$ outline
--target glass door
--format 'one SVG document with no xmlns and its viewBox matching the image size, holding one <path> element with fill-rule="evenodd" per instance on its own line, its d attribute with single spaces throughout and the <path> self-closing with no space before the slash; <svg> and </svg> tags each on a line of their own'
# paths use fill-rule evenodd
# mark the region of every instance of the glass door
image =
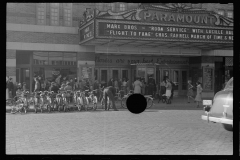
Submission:
<svg viewBox="0 0 240 160">
<path fill-rule="evenodd" d="M 120 76 L 120 69 L 114 68 L 112 69 L 111 70 L 111 78 L 113 78 L 113 80 L 117 80 L 115 79 L 119 80 Z"/>
<path fill-rule="evenodd" d="M 138 67 L 137 70 L 137 77 L 140 77 L 141 79 L 145 79 L 146 82 L 146 68 L 144 67 Z"/>
<path fill-rule="evenodd" d="M 150 77 L 152 77 L 155 80 L 155 75 L 154 75 L 154 68 L 153 67 L 147 67 L 146 69 L 148 70 L 146 72 L 147 74 L 146 74 L 147 83 L 149 82 Z M 155 82 L 157 82 L 155 81 Z"/>
<path fill-rule="evenodd" d="M 181 88 L 180 88 L 182 93 L 180 94 L 185 95 L 187 94 L 187 88 L 188 74 L 188 70 L 181 70 Z"/>
<path fill-rule="evenodd" d="M 100 83 L 106 87 L 107 87 L 108 77 L 108 70 L 106 69 L 100 69 Z"/>
<path fill-rule="evenodd" d="M 98 80 L 99 82 L 99 69 L 96 69 L 95 67 L 94 72 L 94 80 Z"/>
<path fill-rule="evenodd" d="M 170 78 L 168 79 L 172 78 L 170 76 L 170 69 L 162 69 L 162 75 L 161 79 L 162 77 L 161 81 L 163 81 L 164 78 Z"/>
<path fill-rule="evenodd" d="M 28 68 L 20 68 L 20 82 L 21 84 L 26 83 L 26 88 L 29 92 L 30 90 L 30 69 Z"/>
<path fill-rule="evenodd" d="M 121 69 L 121 78 L 123 81 L 124 77 L 127 81 L 127 78 L 129 81 L 129 69 Z"/>
<path fill-rule="evenodd" d="M 173 73 L 172 77 L 173 78 L 169 80 L 173 80 L 171 81 L 175 84 L 174 91 L 174 95 L 179 95 L 179 88 L 180 74 L 180 70 L 174 69 L 173 70 L 172 75 Z"/>
</svg>

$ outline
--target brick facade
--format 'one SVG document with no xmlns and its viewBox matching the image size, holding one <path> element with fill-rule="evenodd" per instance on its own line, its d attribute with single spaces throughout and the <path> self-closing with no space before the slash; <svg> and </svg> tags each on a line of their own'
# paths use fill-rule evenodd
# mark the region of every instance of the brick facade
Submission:
<svg viewBox="0 0 240 160">
<path fill-rule="evenodd" d="M 16 59 L 16 50 L 11 50 L 7 49 L 6 52 L 6 58 L 9 59 Z"/>
<path fill-rule="evenodd" d="M 36 43 L 43 43 L 60 44 L 78 44 L 79 42 L 79 38 L 78 34 L 70 34 L 52 33 L 46 33 L 28 32 L 11 31 L 7 31 L 7 42 L 19 42 Z"/>
<path fill-rule="evenodd" d="M 6 75 L 9 76 L 16 76 L 16 67 L 6 67 Z"/>
</svg>

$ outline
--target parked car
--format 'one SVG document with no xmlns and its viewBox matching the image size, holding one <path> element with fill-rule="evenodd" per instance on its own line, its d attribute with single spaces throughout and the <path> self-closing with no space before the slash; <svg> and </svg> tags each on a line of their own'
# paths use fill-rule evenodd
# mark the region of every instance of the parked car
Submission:
<svg viewBox="0 0 240 160">
<path fill-rule="evenodd" d="M 204 109 L 205 113 L 205 115 L 202 115 L 202 120 L 206 120 L 214 123 L 221 123 L 226 130 L 229 131 L 233 131 L 233 76 L 227 83 L 224 89 L 216 93 L 213 99 L 213 101 L 211 100 L 203 100 L 203 105 L 205 105 Z"/>
</svg>

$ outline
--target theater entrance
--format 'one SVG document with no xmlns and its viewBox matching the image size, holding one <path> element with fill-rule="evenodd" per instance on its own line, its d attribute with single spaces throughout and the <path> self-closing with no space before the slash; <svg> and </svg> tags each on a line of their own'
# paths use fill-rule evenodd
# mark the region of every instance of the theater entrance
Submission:
<svg viewBox="0 0 240 160">
<path fill-rule="evenodd" d="M 156 65 L 152 64 L 154 65 L 144 64 L 132 64 L 132 73 L 133 71 L 132 81 L 134 82 L 136 77 L 140 77 L 140 78 L 145 80 L 146 83 L 148 83 L 150 77 L 154 77 L 153 78 L 155 81 L 156 83 Z"/>
</svg>

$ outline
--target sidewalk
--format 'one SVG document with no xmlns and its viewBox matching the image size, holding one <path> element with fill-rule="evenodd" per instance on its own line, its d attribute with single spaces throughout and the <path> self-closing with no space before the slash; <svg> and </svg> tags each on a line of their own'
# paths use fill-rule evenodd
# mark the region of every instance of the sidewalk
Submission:
<svg viewBox="0 0 240 160">
<path fill-rule="evenodd" d="M 152 107 L 148 109 L 159 110 L 203 110 L 203 106 L 201 103 L 199 108 L 196 108 L 196 103 L 194 103 L 192 99 L 191 99 L 190 103 L 187 103 L 187 97 L 173 97 L 171 104 L 162 103 L 164 102 L 160 101 L 158 104 L 158 99 L 154 99 L 154 102 Z M 121 107 L 121 103 L 120 101 L 116 101 L 116 105 L 118 109 L 125 109 Z M 6 112 L 10 114 L 11 108 L 10 106 L 6 106 Z M 103 107 L 98 102 L 97 108 L 99 108 L 96 110 L 103 110 Z M 34 112 L 34 107 L 32 106 L 30 106 L 28 110 L 28 112 Z M 47 111 L 42 111 L 45 112 Z M 58 111 L 53 111 L 56 112 Z"/>
</svg>

